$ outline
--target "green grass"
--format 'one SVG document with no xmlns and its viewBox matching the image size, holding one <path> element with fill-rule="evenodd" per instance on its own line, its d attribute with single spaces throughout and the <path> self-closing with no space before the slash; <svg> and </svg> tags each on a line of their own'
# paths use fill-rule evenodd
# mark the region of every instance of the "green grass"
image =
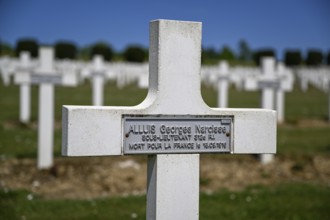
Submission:
<svg viewBox="0 0 330 220">
<path fill-rule="evenodd" d="M 287 116 L 287 120 L 290 122 L 294 122 L 300 119 L 308 118 L 309 119 L 314 119 L 327 120 L 329 116 L 328 115 L 328 94 L 321 91 L 317 89 L 312 86 L 310 86 L 307 92 L 302 92 L 296 84 L 293 91 L 294 92 L 286 93 L 286 107 L 285 111 Z"/>
<path fill-rule="evenodd" d="M 0 195 L 0 219 L 41 219 L 63 219 L 72 220 L 77 219 L 81 220 L 86 219 L 131 219 L 131 215 L 137 215 L 139 219 L 143 219 L 145 215 L 145 197 L 140 196 L 140 197 L 114 198 L 108 199 L 82 200 L 48 200 L 40 198 L 27 191 L 11 191 L 7 193 L 1 192 Z"/>
<path fill-rule="evenodd" d="M 259 220 L 297 219 L 301 220 L 330 219 L 330 188 L 326 186 L 321 186 L 292 183 L 269 187 L 252 186 L 241 192 L 220 191 L 210 195 L 202 193 L 200 200 L 200 219 L 224 219 L 239 220 L 248 219 Z M 0 192 L 0 219 L 28 219 L 32 220 L 43 219 L 129 219 L 145 219 L 145 196 L 132 196 L 125 198 L 119 198 L 121 197 L 89 200 L 49 200 L 38 197 L 29 192 L 23 191 L 9 191 L 8 193 Z"/>
<path fill-rule="evenodd" d="M 290 127 L 282 126 L 278 128 L 277 141 L 277 145 L 278 149 L 277 153 L 281 155 L 288 155 L 292 156 L 294 155 L 299 156 L 304 155 L 308 155 L 312 156 L 316 154 L 325 154 L 330 155 L 330 126 L 326 127 Z"/>
<path fill-rule="evenodd" d="M 266 187 L 252 186 L 241 192 L 220 191 L 212 195 L 201 194 L 200 207 L 200 219 L 330 219 L 329 213 L 330 203 L 330 188 L 325 186 L 318 186 L 292 183 L 283 185 Z M 145 197 L 112 198 L 89 200 L 48 200 L 35 195 L 31 201 L 27 199 L 31 192 L 21 191 L 0 191 L 0 219 L 131 219 L 136 214 L 138 219 L 145 219 Z M 289 125 L 279 126 L 277 136 L 278 156 L 297 157 L 297 164 L 315 155 L 330 155 L 330 126 L 314 127 L 306 127 L 297 126 L 297 121 L 304 119 L 310 119 L 327 120 L 327 95 L 313 88 L 303 94 L 296 85 L 293 92 L 286 94 L 286 114 Z M 38 90 L 37 86 L 32 86 L 32 122 L 26 126 L 18 123 L 18 98 L 19 90 L 17 86 L 11 86 L 5 87 L 0 84 L 0 158 L 36 158 L 37 134 L 36 123 L 38 110 L 37 106 L 38 96 Z M 56 87 L 55 92 L 55 117 L 57 124 L 61 121 L 61 106 L 66 104 L 75 105 L 91 105 L 91 87 L 89 82 L 74 88 Z M 122 106 L 130 106 L 138 104 L 146 97 L 147 91 L 139 89 L 134 85 L 130 85 L 121 89 L 117 89 L 114 82 L 107 82 L 104 93 L 105 105 Z M 229 94 L 229 107 L 258 108 L 260 92 L 251 92 L 237 91 L 231 86 Z M 202 95 L 206 103 L 212 107 L 216 107 L 216 91 L 210 87 L 202 86 Z M 61 136 L 61 129 L 58 125 L 55 131 L 55 156 L 60 156 Z"/>
<path fill-rule="evenodd" d="M 330 189 L 329 187 L 298 184 L 286 184 L 273 187 L 263 187 L 253 186 L 241 192 L 234 192 L 224 191 L 210 196 L 206 195 L 202 195 L 201 200 L 201 206 L 200 219 L 229 219 L 233 220 L 252 219 L 256 220 L 259 219 L 275 220 L 282 219 L 297 219 L 301 220 L 306 219 L 330 219 L 330 214 L 329 210 L 330 206 Z"/>
</svg>

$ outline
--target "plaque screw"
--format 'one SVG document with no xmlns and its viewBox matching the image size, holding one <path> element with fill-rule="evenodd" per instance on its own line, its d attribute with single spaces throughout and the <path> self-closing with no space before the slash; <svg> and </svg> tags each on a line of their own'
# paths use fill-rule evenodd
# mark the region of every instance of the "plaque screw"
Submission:
<svg viewBox="0 0 330 220">
<path fill-rule="evenodd" d="M 229 131 L 228 133 L 227 131 L 226 136 L 229 137 L 230 135 Z"/>
<path fill-rule="evenodd" d="M 129 133 L 126 133 L 125 137 L 128 138 L 129 137 Z"/>
</svg>

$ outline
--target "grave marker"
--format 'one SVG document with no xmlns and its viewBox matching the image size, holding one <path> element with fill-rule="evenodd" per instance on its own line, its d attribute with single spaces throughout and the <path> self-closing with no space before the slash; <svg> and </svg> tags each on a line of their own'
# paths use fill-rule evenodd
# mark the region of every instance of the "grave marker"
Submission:
<svg viewBox="0 0 330 220">
<path fill-rule="evenodd" d="M 226 61 L 222 61 L 219 65 L 218 87 L 218 107 L 223 108 L 227 108 L 228 106 L 228 93 L 229 75 L 229 67 L 227 62 Z"/>
<path fill-rule="evenodd" d="M 262 59 L 262 73 L 264 77 L 259 83 L 258 88 L 262 88 L 261 97 L 261 108 L 266 109 L 274 109 L 274 90 L 275 90 L 279 88 L 279 82 L 274 79 L 275 75 L 275 60 L 270 57 L 266 57 Z M 274 159 L 274 155 L 272 154 L 261 154 L 260 157 L 262 163 L 265 164 L 272 162 Z"/>
<path fill-rule="evenodd" d="M 0 72 L 1 76 L 4 86 L 6 86 L 10 85 L 11 81 L 11 76 L 14 70 L 15 63 L 8 57 L 6 56 L 2 57 L 0 57 Z"/>
<path fill-rule="evenodd" d="M 278 63 L 277 66 L 276 73 L 280 84 L 278 88 L 276 90 L 276 95 L 275 106 L 277 113 L 277 120 L 279 123 L 283 123 L 285 119 L 284 114 L 285 116 L 285 92 L 290 91 L 292 91 L 293 87 L 293 74 L 285 67 L 283 63 Z"/>
<path fill-rule="evenodd" d="M 52 48 L 46 47 L 41 47 L 39 50 L 39 67 L 34 70 L 31 68 L 29 73 L 25 72 L 20 71 L 19 70 L 15 77 L 15 82 L 27 85 L 35 84 L 39 85 L 39 95 L 38 128 L 38 160 L 37 165 L 39 169 L 45 169 L 50 168 L 53 164 L 53 142 L 54 108 L 54 85 L 62 85 L 73 86 L 77 84 L 77 78 L 75 74 L 60 74 L 56 72 L 53 63 L 54 56 L 54 52 Z M 23 56 L 22 60 L 26 63 L 27 59 L 26 55 L 21 55 Z"/>
<path fill-rule="evenodd" d="M 19 119 L 21 123 L 27 123 L 30 121 L 31 111 L 30 113 L 31 107 L 31 86 L 29 80 L 28 80 L 31 69 L 32 70 L 30 53 L 28 52 L 22 52 L 20 53 L 19 62 L 19 68 L 14 75 L 14 80 L 15 84 L 19 84 L 20 86 L 20 94 L 19 109 L 20 107 L 19 114 Z"/>
<path fill-rule="evenodd" d="M 150 62 L 149 91 L 146 99 L 139 105 L 132 107 L 63 106 L 63 129 L 62 154 L 67 156 L 122 155 L 139 153 L 148 154 L 147 189 L 147 219 L 198 219 L 199 211 L 199 153 L 207 153 L 206 150 L 230 153 L 276 153 L 276 115 L 275 111 L 263 109 L 231 109 L 209 108 L 203 101 L 200 90 L 201 30 L 201 23 L 164 20 L 159 20 L 150 22 Z M 156 144 L 149 148 L 143 148 L 149 144 Z M 175 149 L 175 144 L 180 147 Z"/>
<path fill-rule="evenodd" d="M 291 91 L 293 86 L 293 78 L 291 73 L 287 71 L 282 63 L 277 64 L 277 69 L 275 69 L 275 59 L 272 57 L 263 57 L 262 60 L 262 67 L 261 71 L 262 75 L 252 78 L 247 78 L 245 81 L 245 88 L 248 90 L 257 90 L 261 89 L 262 93 L 261 98 L 261 108 L 268 109 L 276 109 L 277 113 L 277 121 L 281 123 L 284 121 L 284 99 L 285 101 L 284 92 L 287 91 Z M 261 162 L 266 164 L 273 161 L 273 155 L 269 154 L 270 155 L 261 155 Z M 275 96 L 275 102 L 273 101 Z"/>
<path fill-rule="evenodd" d="M 59 83 L 59 80 L 54 69 L 53 62 L 54 56 L 54 52 L 52 48 L 46 47 L 42 47 L 39 51 L 39 61 L 40 59 L 39 67 L 31 76 L 31 83 L 35 84 L 39 84 L 39 98 L 38 127 L 38 165 L 37 165 L 39 169 L 50 168 L 53 164 L 53 145 L 54 113 L 54 85 L 51 83 Z"/>
<path fill-rule="evenodd" d="M 92 82 L 92 93 L 93 99 L 92 97 L 93 105 L 96 106 L 102 106 L 103 104 L 103 94 L 104 84 L 105 70 L 103 56 L 99 55 L 95 55 L 93 58 L 93 63 Z"/>
</svg>

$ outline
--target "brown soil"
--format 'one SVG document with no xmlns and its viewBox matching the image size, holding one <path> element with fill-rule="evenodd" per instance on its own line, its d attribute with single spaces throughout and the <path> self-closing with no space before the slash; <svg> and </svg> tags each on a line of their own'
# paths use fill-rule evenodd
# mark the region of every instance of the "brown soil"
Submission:
<svg viewBox="0 0 330 220">
<path fill-rule="evenodd" d="M 32 159 L 9 159 L 0 161 L 0 190 L 21 189 L 26 189 L 45 198 L 82 198 L 86 199 L 91 198 L 109 196 L 121 196 L 145 194 L 146 186 L 146 157 L 126 157 L 119 157 L 56 158 L 55 165 L 52 169 L 39 171 L 36 168 L 36 160 Z M 223 188 L 231 190 L 242 190 L 247 186 L 253 184 L 266 185 L 290 182 L 305 182 L 315 184 L 330 185 L 330 156 L 318 156 L 295 159 L 284 157 L 276 157 L 275 161 L 267 165 L 261 165 L 257 159 L 250 155 L 239 156 L 227 155 L 202 155 L 200 166 L 200 183 L 201 191 L 206 192 L 212 192 Z"/>
</svg>

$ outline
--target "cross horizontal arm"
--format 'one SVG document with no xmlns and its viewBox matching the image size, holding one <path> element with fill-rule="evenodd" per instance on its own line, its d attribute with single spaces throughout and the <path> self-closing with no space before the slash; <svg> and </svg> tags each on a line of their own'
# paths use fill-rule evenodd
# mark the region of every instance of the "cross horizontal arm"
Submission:
<svg viewBox="0 0 330 220">
<path fill-rule="evenodd" d="M 62 111 L 62 120 L 63 118 L 62 127 L 62 154 L 66 156 L 81 156 L 104 155 L 122 155 L 121 140 L 121 117 L 123 112 L 130 114 L 131 111 L 124 107 L 120 107 L 74 106 L 63 106 Z"/>
<path fill-rule="evenodd" d="M 111 107 L 63 106 L 63 141 L 62 154 L 68 156 L 119 155 L 123 155 L 123 148 L 122 115 L 154 115 L 152 108 L 128 107 Z M 230 153 L 241 154 L 247 154 L 276 153 L 276 112 L 272 110 L 258 109 L 222 109 L 212 108 L 206 110 L 199 115 L 214 115 L 233 116 L 233 147 Z"/>
</svg>

